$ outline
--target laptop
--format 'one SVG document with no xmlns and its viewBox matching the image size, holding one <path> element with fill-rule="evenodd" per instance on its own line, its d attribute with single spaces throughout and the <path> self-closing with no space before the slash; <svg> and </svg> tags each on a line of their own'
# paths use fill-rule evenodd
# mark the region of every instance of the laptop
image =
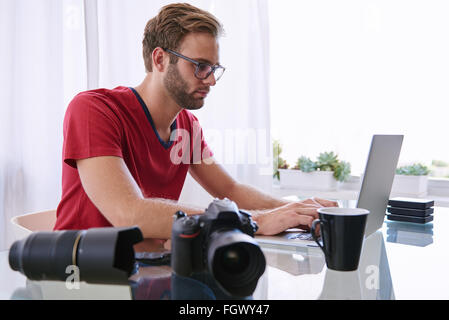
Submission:
<svg viewBox="0 0 449 320">
<path fill-rule="evenodd" d="M 402 135 L 373 135 L 370 149 L 357 202 L 353 207 L 368 209 L 370 212 L 367 219 L 365 230 L 365 238 L 380 229 L 383 223 L 396 169 L 404 136 Z M 289 229 L 282 233 L 272 236 L 266 236 L 256 235 L 255 238 L 260 244 L 274 244 L 276 245 L 318 247 L 313 239 L 310 232 L 306 232 L 296 229 Z"/>
</svg>

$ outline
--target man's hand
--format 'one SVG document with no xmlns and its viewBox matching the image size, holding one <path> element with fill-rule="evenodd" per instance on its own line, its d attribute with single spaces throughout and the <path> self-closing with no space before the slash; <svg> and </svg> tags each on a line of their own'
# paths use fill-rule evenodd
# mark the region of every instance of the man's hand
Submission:
<svg viewBox="0 0 449 320">
<path fill-rule="evenodd" d="M 314 204 L 318 205 L 322 207 L 338 207 L 338 202 L 329 200 L 313 197 L 312 198 L 300 201 L 301 203 L 310 204 Z"/>
<path fill-rule="evenodd" d="M 257 234 L 264 235 L 274 235 L 291 228 L 299 228 L 307 230 L 310 230 L 313 220 L 318 219 L 317 209 L 324 207 L 338 207 L 338 204 L 334 201 L 317 198 L 313 198 L 297 202 L 293 202 L 277 208 L 260 212 L 254 213 L 254 219 L 257 223 L 259 227 Z"/>
</svg>

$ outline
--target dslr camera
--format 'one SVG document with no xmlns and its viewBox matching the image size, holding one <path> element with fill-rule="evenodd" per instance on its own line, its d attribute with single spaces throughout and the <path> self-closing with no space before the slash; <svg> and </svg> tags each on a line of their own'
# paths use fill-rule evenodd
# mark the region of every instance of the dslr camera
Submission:
<svg viewBox="0 0 449 320">
<path fill-rule="evenodd" d="M 176 212 L 172 230 L 171 266 L 174 273 L 182 277 L 192 277 L 196 274 L 204 272 L 212 276 L 220 288 L 227 294 L 234 297 L 248 297 L 254 292 L 259 279 L 265 271 L 266 261 L 263 252 L 253 237 L 258 228 L 256 223 L 252 219 L 250 213 L 240 210 L 234 202 L 226 198 L 221 200 L 216 199 L 209 205 L 204 214 L 188 216 L 182 211 Z"/>
</svg>

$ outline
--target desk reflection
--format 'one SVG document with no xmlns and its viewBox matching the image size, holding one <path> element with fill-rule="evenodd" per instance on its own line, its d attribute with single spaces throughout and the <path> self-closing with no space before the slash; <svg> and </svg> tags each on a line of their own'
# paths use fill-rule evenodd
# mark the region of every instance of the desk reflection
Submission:
<svg viewBox="0 0 449 320">
<path fill-rule="evenodd" d="M 327 269 L 324 256 L 320 249 L 314 247 L 296 248 L 292 251 L 279 248 L 263 248 L 267 263 L 267 268 L 265 273 L 259 280 L 258 286 L 252 296 L 243 299 L 277 299 L 317 299 L 395 299 L 389 265 L 382 233 L 378 231 L 364 241 L 358 270 L 350 272 L 341 272 Z M 221 290 L 209 273 L 198 274 L 190 278 L 178 277 L 172 273 L 170 266 L 147 266 L 140 263 L 129 280 L 129 285 L 101 285 L 81 283 L 79 289 L 68 290 L 66 282 L 46 281 L 27 281 L 26 288 L 17 289 L 11 299 L 134 299 L 139 300 L 156 299 L 210 300 L 233 299 Z M 268 273 L 268 267 L 284 271 L 281 275 L 283 280 L 277 278 L 278 272 Z M 314 275 L 306 278 L 305 275 Z"/>
<path fill-rule="evenodd" d="M 297 247 L 283 250 L 276 248 L 264 248 L 268 266 L 286 272 L 289 276 L 275 272 L 263 276 L 260 281 L 257 296 L 261 298 L 274 297 L 268 292 L 274 290 L 282 295 L 281 286 L 292 293 L 283 295 L 284 299 L 316 298 L 321 299 L 364 299 L 368 300 L 377 299 L 382 300 L 395 299 L 389 265 L 382 232 L 378 231 L 364 240 L 360 260 L 359 267 L 356 271 L 346 272 L 331 270 L 326 267 L 324 255 L 320 249 L 308 247 L 303 248 Z M 317 286 L 321 287 L 321 291 L 312 292 Z M 274 274 L 279 274 L 279 279 L 273 279 Z M 299 292 L 299 290 L 310 290 L 310 293 Z M 269 288 L 270 284 L 279 288 Z M 281 281 L 285 283 L 275 283 Z M 312 277 L 305 275 L 314 275 Z"/>
<path fill-rule="evenodd" d="M 353 299 L 376 300 L 390 300 L 395 299 L 389 265 L 385 247 L 384 239 L 381 231 L 378 231 L 366 238 L 364 242 L 360 259 L 359 267 L 356 271 L 348 272 L 341 272 L 327 269 L 323 289 L 319 299 Z"/>
<path fill-rule="evenodd" d="M 35 281 L 27 279 L 25 288 L 17 288 L 13 293 L 11 297 L 12 300 L 96 300 L 101 299 L 124 300 L 132 300 L 132 293 L 129 285 L 117 285 L 91 284 L 83 282 L 80 282 L 73 287 L 62 281 Z"/>
<path fill-rule="evenodd" d="M 268 265 L 289 273 L 290 274 L 295 276 L 309 274 L 316 274 L 321 273 L 325 265 L 324 255 L 319 247 L 297 247 L 294 252 L 287 250 L 264 248 L 264 252 L 266 259 Z"/>
<path fill-rule="evenodd" d="M 419 224 L 406 222 L 390 221 L 386 221 L 387 229 L 387 242 L 404 244 L 413 246 L 424 247 L 429 245 L 433 243 L 433 223 Z"/>
<path fill-rule="evenodd" d="M 229 294 L 222 289 L 212 275 L 208 272 L 202 272 L 196 273 L 189 277 L 180 276 L 172 272 L 168 266 L 163 270 L 167 271 L 155 277 L 155 268 L 141 265 L 139 271 L 133 281 L 132 285 L 133 291 L 133 296 L 135 300 L 159 300 L 163 299 L 180 300 L 251 300 L 253 296 L 243 297 L 235 297 Z"/>
<path fill-rule="evenodd" d="M 34 281 L 27 279 L 25 287 L 16 289 L 10 299 L 17 300 L 58 300 L 79 299 L 88 300 L 90 299 L 137 300 L 251 300 L 252 296 L 240 298 L 231 296 L 222 290 L 210 273 L 206 272 L 194 274 L 192 277 L 181 277 L 174 274 L 169 266 L 148 266 L 141 263 L 137 264 L 135 273 L 130 277 L 128 285 L 116 285 L 94 284 L 82 282 L 74 283 L 68 283 L 61 281 Z"/>
</svg>

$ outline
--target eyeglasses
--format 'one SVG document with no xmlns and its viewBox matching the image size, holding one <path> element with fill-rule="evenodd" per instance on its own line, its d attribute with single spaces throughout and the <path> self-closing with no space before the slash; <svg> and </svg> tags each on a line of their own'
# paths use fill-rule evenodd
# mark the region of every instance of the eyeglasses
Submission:
<svg viewBox="0 0 449 320">
<path fill-rule="evenodd" d="M 211 64 L 196 61 L 172 50 L 163 48 L 163 50 L 176 56 L 184 59 L 196 65 L 196 69 L 194 74 L 197 79 L 203 80 L 207 79 L 210 75 L 212 73 L 214 73 L 215 81 L 218 81 L 224 73 L 225 69 L 223 66 L 219 65 L 209 65 Z"/>
</svg>

